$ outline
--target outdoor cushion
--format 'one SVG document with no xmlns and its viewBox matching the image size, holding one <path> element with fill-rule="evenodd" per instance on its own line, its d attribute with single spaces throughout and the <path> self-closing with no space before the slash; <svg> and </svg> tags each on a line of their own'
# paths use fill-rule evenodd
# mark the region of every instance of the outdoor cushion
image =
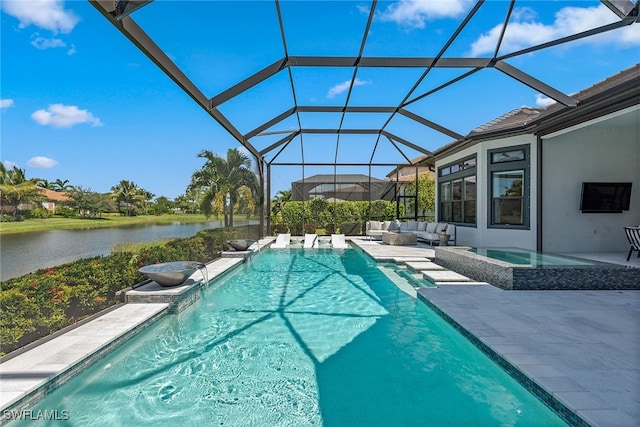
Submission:
<svg viewBox="0 0 640 427">
<path fill-rule="evenodd" d="M 384 230 L 389 230 L 391 226 L 391 221 L 384 221 L 381 226 L 381 229 Z"/>
<path fill-rule="evenodd" d="M 410 220 L 412 221 L 408 221 L 408 225 L 407 229 L 410 231 L 416 231 L 417 229 L 417 221 Z"/>
<path fill-rule="evenodd" d="M 417 227 L 417 231 L 426 231 L 427 223 L 422 221 L 419 221 Z"/>
<path fill-rule="evenodd" d="M 378 221 L 369 221 L 369 230 L 380 230 L 381 228 L 381 223 Z"/>
<path fill-rule="evenodd" d="M 437 225 L 437 223 L 433 222 L 429 222 L 427 225 L 426 231 L 431 233 L 435 233 Z"/>
<path fill-rule="evenodd" d="M 447 226 L 447 224 L 445 223 L 438 223 L 436 228 L 435 232 L 438 233 L 444 232 Z"/>
</svg>

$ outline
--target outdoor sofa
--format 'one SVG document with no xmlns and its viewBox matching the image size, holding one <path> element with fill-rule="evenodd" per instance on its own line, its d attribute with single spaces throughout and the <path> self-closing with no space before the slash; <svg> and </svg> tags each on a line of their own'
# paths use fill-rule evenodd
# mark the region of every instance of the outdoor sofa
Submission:
<svg viewBox="0 0 640 427">
<path fill-rule="evenodd" d="M 395 222 L 391 221 L 368 221 L 366 224 L 366 235 L 372 238 L 382 238 L 382 234 L 386 232 L 409 232 L 415 234 L 417 239 L 425 241 L 432 245 L 436 242 L 440 243 L 440 234 L 443 233 L 448 236 L 447 244 L 452 245 L 456 245 L 456 228 L 454 224 L 422 221 L 415 221 L 412 220 L 400 223 L 400 230 L 398 230 Z"/>
</svg>

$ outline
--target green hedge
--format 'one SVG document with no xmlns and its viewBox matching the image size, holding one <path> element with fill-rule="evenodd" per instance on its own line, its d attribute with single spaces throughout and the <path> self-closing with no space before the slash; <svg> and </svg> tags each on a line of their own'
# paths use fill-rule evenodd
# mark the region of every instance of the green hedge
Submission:
<svg viewBox="0 0 640 427">
<path fill-rule="evenodd" d="M 396 216 L 396 203 L 384 200 L 343 202 L 335 203 L 329 203 L 322 199 L 313 199 L 309 201 L 289 201 L 283 205 L 280 212 L 271 216 L 272 226 L 272 234 L 289 232 L 293 235 L 299 235 L 312 229 L 321 228 L 330 233 L 338 231 L 345 234 L 355 235 L 362 234 L 366 223 L 369 219 L 378 220 L 394 220 Z M 404 217 L 404 206 L 400 205 L 400 215 Z M 303 223 L 306 225 L 303 230 Z"/>
<path fill-rule="evenodd" d="M 192 237 L 172 240 L 162 245 L 150 245 L 144 247 L 136 253 L 124 252 L 102 257 L 87 258 L 51 268 L 39 270 L 1 283 L 0 300 L 0 353 L 4 354 L 14 350 L 117 303 L 116 292 L 145 280 L 138 270 L 140 266 L 163 262 L 186 260 L 207 262 L 219 257 L 219 252 L 228 248 L 225 241 L 235 239 L 256 240 L 259 236 L 259 225 L 248 226 L 202 230 Z"/>
</svg>

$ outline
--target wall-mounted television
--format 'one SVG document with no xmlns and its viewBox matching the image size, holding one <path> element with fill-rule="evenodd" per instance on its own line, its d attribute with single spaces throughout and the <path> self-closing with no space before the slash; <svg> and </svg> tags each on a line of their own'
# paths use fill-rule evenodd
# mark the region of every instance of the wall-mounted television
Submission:
<svg viewBox="0 0 640 427">
<path fill-rule="evenodd" d="M 582 187 L 580 210 L 584 213 L 620 213 L 625 210 L 629 210 L 630 204 L 632 182 L 583 182 Z"/>
</svg>

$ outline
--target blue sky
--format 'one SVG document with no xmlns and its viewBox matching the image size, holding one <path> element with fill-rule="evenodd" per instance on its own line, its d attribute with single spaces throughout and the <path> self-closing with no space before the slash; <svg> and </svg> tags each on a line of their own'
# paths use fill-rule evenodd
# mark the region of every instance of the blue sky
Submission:
<svg viewBox="0 0 640 427">
<path fill-rule="evenodd" d="M 224 156 L 227 149 L 241 146 L 86 1 L 1 1 L 1 162 L 25 169 L 28 178 L 58 179 L 99 192 L 106 192 L 124 178 L 157 195 L 174 198 L 184 192 L 192 173 L 204 164 L 196 155 L 204 148 Z M 158 0 L 131 15 L 208 98 L 214 96 L 285 56 L 273 1 L 203 1 L 183 2 Z M 565 93 L 572 94 L 640 62 L 640 23 L 612 32 L 510 59 L 506 62 Z M 433 57 L 474 4 L 464 0 L 435 1 L 379 2 L 364 52 L 364 56 Z M 411 105 L 408 109 L 464 135 L 477 127 L 520 106 L 546 106 L 549 99 L 495 70 L 486 69 L 468 79 Z M 356 1 L 324 2 L 281 1 L 288 52 L 293 56 L 357 56 L 371 3 Z M 517 1 L 500 54 L 510 52 L 617 20 L 613 13 L 597 1 Z M 218 107 L 243 134 L 294 106 L 286 70 Z M 424 69 L 359 68 L 349 104 L 397 106 Z M 353 68 L 292 67 L 298 105 L 344 105 Z M 488 0 L 446 53 L 444 57 L 491 57 L 509 2 Z M 336 135 L 305 135 L 303 152 L 296 140 L 278 158 L 278 162 L 299 161 L 303 154 L 306 161 L 331 162 L 335 156 Z M 396 115 L 386 129 L 431 151 L 449 142 L 450 138 Z M 341 162 L 367 162 L 376 140 L 369 136 L 341 136 L 338 157 Z M 272 167 L 272 193 L 290 187 L 290 182 L 303 178 L 300 167 Z M 419 95 L 466 71 L 441 68 L 433 70 L 413 94 Z M 389 117 L 373 114 L 353 114 L 345 116 L 343 128 L 379 127 Z M 302 127 L 337 128 L 340 114 L 317 115 L 301 113 Z M 391 144 L 380 144 L 373 161 L 401 163 L 404 159 Z M 281 138 L 282 134 L 254 138 L 252 142 L 260 150 Z M 294 115 L 269 130 L 297 129 Z M 303 174 L 332 173 L 334 168 L 306 167 Z M 338 168 L 338 173 L 368 173 L 368 168 Z M 373 175 L 382 179 L 391 167 L 373 168 Z M 410 159 L 420 153 L 407 149 Z"/>
</svg>

